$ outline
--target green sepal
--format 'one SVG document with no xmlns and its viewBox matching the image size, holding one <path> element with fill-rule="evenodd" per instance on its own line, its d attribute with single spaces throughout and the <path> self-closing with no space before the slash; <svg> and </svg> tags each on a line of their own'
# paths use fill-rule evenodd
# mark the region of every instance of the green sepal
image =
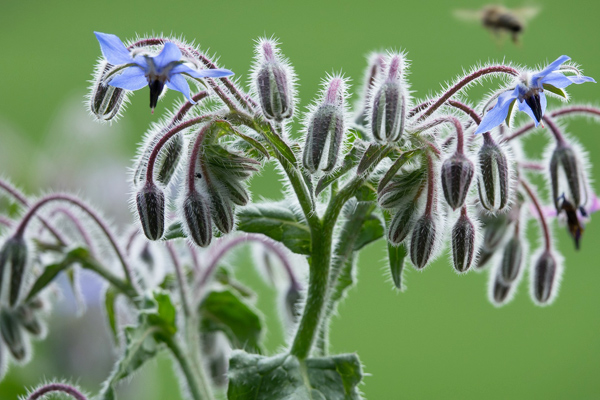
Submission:
<svg viewBox="0 0 600 400">
<path fill-rule="evenodd" d="M 510 123 L 511 117 L 514 109 L 515 103 L 516 105 L 517 100 L 513 100 L 509 106 L 507 116 L 505 120 L 505 123 L 507 127 L 510 127 Z"/>
<path fill-rule="evenodd" d="M 340 168 L 335 169 L 331 174 L 326 175 L 321 178 L 317 184 L 315 191 L 315 195 L 318 195 L 326 188 L 357 165 L 361 159 L 361 155 L 365 152 L 366 146 L 365 142 L 360 141 L 356 141 L 350 152 L 346 155 Z"/>
<path fill-rule="evenodd" d="M 116 314 L 116 301 L 119 293 L 113 286 L 109 286 L 106 290 L 104 296 L 104 303 L 106 315 L 111 333 L 116 345 L 119 343 L 118 330 Z"/>
<path fill-rule="evenodd" d="M 378 164 L 388 153 L 392 149 L 387 145 L 375 143 L 371 143 L 367 149 L 364 153 L 361 159 L 357 168 L 357 174 L 361 175 L 370 170 L 373 166 Z"/>
<path fill-rule="evenodd" d="M 404 267 L 405 263 L 405 259 L 408 253 L 406 247 L 405 243 L 395 246 L 388 241 L 387 243 L 388 257 L 392 279 L 395 287 L 401 291 L 404 290 L 403 285 L 402 278 L 402 274 Z M 388 212 L 384 211 L 384 218 L 389 229 L 391 217 Z"/>
<path fill-rule="evenodd" d="M 568 99 L 568 96 L 566 92 L 562 89 L 549 84 L 543 84 L 544 91 L 545 90 L 546 90 L 550 92 L 566 99 Z"/>
<path fill-rule="evenodd" d="M 414 150 L 406 151 L 400 155 L 392 165 L 380 181 L 378 187 L 377 191 L 380 192 L 389 182 L 401 168 L 417 154 L 421 153 L 423 149 L 416 149 Z"/>
</svg>

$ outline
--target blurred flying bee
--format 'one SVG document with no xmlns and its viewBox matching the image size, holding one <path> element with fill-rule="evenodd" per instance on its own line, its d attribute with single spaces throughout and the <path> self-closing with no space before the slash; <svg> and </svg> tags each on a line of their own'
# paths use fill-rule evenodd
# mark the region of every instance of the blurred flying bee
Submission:
<svg viewBox="0 0 600 400">
<path fill-rule="evenodd" d="M 516 9 L 509 9 L 500 5 L 488 5 L 479 10 L 455 10 L 454 15 L 459 19 L 466 21 L 476 21 L 482 23 L 482 25 L 493 33 L 496 37 L 500 37 L 505 34 L 510 34 L 514 43 L 518 43 L 519 37 L 524 31 L 526 23 L 537 15 L 540 9 L 537 7 L 524 7 Z"/>
</svg>

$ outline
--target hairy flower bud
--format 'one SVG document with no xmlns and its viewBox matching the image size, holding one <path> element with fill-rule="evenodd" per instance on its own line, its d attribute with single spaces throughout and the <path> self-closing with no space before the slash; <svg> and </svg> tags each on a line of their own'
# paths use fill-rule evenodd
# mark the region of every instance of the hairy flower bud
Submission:
<svg viewBox="0 0 600 400">
<path fill-rule="evenodd" d="M 384 73 L 387 59 L 386 54 L 374 53 L 369 56 L 368 65 L 364 76 L 361 100 L 359 101 L 357 109 L 359 111 L 355 118 L 355 123 L 361 126 L 365 126 L 368 120 L 368 110 L 372 88 Z"/>
<path fill-rule="evenodd" d="M 153 183 L 146 183 L 136 196 L 136 200 L 138 213 L 143 230 L 146 237 L 151 240 L 159 240 L 162 236 L 164 232 L 165 208 L 165 200 L 164 193 Z"/>
<path fill-rule="evenodd" d="M 466 272 L 470 267 L 472 262 L 475 249 L 475 236 L 476 232 L 473 224 L 468 217 L 466 211 L 464 211 L 459 218 L 453 228 L 452 233 L 452 247 L 454 268 L 459 272 Z"/>
<path fill-rule="evenodd" d="M 306 169 L 312 173 L 320 169 L 327 172 L 332 170 L 336 164 L 340 147 L 342 143 L 345 127 L 345 87 L 344 80 L 339 77 L 334 77 L 329 82 L 324 91 L 324 101 L 320 104 L 316 108 L 309 118 L 306 141 L 304 149 L 303 164 Z M 322 164 L 322 156 L 325 151 L 327 155 L 326 160 Z"/>
<path fill-rule="evenodd" d="M 235 213 L 232 203 L 222 195 L 220 191 L 216 190 L 210 190 L 209 192 L 211 203 L 211 211 L 214 224 L 222 233 L 229 233 L 233 229 Z"/>
<path fill-rule="evenodd" d="M 490 211 L 497 211 L 505 208 L 508 203 L 509 195 L 509 168 L 506 156 L 502 150 L 493 140 L 490 135 L 485 135 L 483 144 L 479 152 L 479 167 L 480 169 L 478 185 L 480 202 L 484 208 Z"/>
<path fill-rule="evenodd" d="M 14 305 L 18 301 L 27 262 L 27 246 L 24 239 L 21 235 L 15 235 L 6 240 L 0 252 L 0 292 L 2 288 L 3 278 L 4 274 L 10 274 L 9 287 L 9 301 L 10 305 Z"/>
<path fill-rule="evenodd" d="M 20 361 L 26 358 L 27 352 L 23 336 L 23 333 L 17 320 L 11 310 L 2 310 L 0 313 L 0 333 L 4 342 L 16 361 Z"/>
<path fill-rule="evenodd" d="M 254 81 L 263 113 L 265 117 L 279 122 L 292 116 L 294 108 L 293 78 L 290 74 L 289 68 L 281 58 L 276 47 L 276 43 L 271 40 L 263 40 L 257 45 L 258 61 Z"/>
<path fill-rule="evenodd" d="M 394 55 L 390 60 L 386 73 L 386 78 L 373 88 L 371 115 L 371 130 L 374 138 L 379 141 L 384 142 L 393 142 L 399 140 L 403 133 L 404 127 L 406 108 L 406 98 L 403 86 L 402 69 L 402 59 L 400 55 Z"/>
<path fill-rule="evenodd" d="M 204 247 L 208 246 L 210 244 L 212 237 L 212 222 L 210 214 L 210 209 L 206 200 L 200 193 L 194 191 L 186 196 L 183 202 L 183 218 L 188 236 L 199 246 Z"/>
<path fill-rule="evenodd" d="M 535 301 L 542 305 L 547 305 L 552 301 L 557 289 L 559 274 L 559 265 L 555 256 L 549 250 L 545 250 L 537 260 L 534 267 L 532 277 L 532 292 Z"/>
<path fill-rule="evenodd" d="M 99 120 L 108 121 L 117 116 L 122 105 L 125 99 L 125 90 L 108 85 L 110 78 L 107 80 L 106 76 L 113 67 L 110 63 L 104 62 L 98 68 L 97 77 L 94 84 L 90 98 L 90 108 L 92 112 Z"/>
<path fill-rule="evenodd" d="M 493 303 L 499 306 L 505 304 L 510 300 L 511 296 L 511 284 L 505 282 L 501 279 L 500 274 L 496 274 L 492 283 L 491 292 L 491 299 Z"/>
<path fill-rule="evenodd" d="M 410 254 L 412 263 L 417 269 L 421 269 L 425 267 L 429 261 L 434 249 L 436 237 L 436 226 L 433 215 L 425 214 L 417 220 L 413 229 L 412 232 L 410 247 Z"/>
<path fill-rule="evenodd" d="M 417 205 L 413 202 L 409 202 L 402 208 L 401 208 L 396 212 L 391 220 L 388 232 L 388 239 L 392 244 L 397 245 L 401 243 L 407 237 L 414 225 L 415 221 L 414 217 L 417 210 Z"/>
<path fill-rule="evenodd" d="M 382 208 L 391 209 L 397 208 L 410 201 L 414 201 L 415 197 L 420 193 L 425 185 L 427 176 L 426 168 L 419 168 L 412 171 L 396 175 L 389 184 L 384 187 L 378 194 L 378 202 Z"/>
<path fill-rule="evenodd" d="M 516 235 L 508 241 L 504 248 L 501 264 L 499 277 L 507 284 L 513 283 L 518 276 L 521 268 L 523 256 L 523 246 L 521 242 L 524 239 Z"/>
<path fill-rule="evenodd" d="M 39 319 L 35 314 L 31 308 L 24 305 L 20 305 L 16 310 L 16 314 L 15 314 L 23 328 L 33 335 L 38 336 L 42 335 L 43 331 L 43 327 Z"/>
<path fill-rule="evenodd" d="M 441 179 L 444 196 L 449 206 L 454 210 L 460 207 L 464 204 L 474 173 L 474 164 L 462 153 L 457 152 L 449 158 L 444 161 L 441 172 Z"/>
<path fill-rule="evenodd" d="M 550 161 L 550 175 L 553 201 L 557 211 L 560 214 L 562 206 L 562 197 L 577 209 L 582 205 L 582 196 L 585 192 L 585 181 L 583 178 L 583 171 L 578 156 L 572 147 L 563 142 L 558 144 L 552 154 Z"/>
<path fill-rule="evenodd" d="M 163 148 L 159 156 L 157 163 L 157 181 L 166 186 L 170 181 L 177 168 L 183 149 L 184 142 L 181 134 L 177 134 L 168 141 Z"/>
</svg>

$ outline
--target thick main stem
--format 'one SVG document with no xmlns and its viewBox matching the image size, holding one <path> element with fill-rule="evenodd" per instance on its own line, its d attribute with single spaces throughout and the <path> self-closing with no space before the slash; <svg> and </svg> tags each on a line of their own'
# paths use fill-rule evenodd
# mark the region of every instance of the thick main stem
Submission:
<svg viewBox="0 0 600 400">
<path fill-rule="evenodd" d="M 171 351 L 178 363 L 187 381 L 190 393 L 194 400 L 212 400 L 213 398 L 212 394 L 205 378 L 202 371 L 192 364 L 177 342 L 171 337 L 164 337 L 163 341 Z"/>
</svg>

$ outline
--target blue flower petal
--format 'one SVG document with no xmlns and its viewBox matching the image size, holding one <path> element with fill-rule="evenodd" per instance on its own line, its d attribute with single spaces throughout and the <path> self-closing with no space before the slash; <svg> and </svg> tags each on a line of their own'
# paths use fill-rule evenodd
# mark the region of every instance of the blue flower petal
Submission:
<svg viewBox="0 0 600 400">
<path fill-rule="evenodd" d="M 148 63 L 146 57 L 148 57 L 143 55 L 139 55 L 135 57 L 134 57 L 132 61 L 133 63 L 137 65 L 141 68 L 146 72 L 148 72 L 149 68 Z"/>
<path fill-rule="evenodd" d="M 102 53 L 108 62 L 114 65 L 118 65 L 131 63 L 132 59 L 130 53 L 120 39 L 116 35 L 97 32 L 94 32 L 100 45 Z"/>
<path fill-rule="evenodd" d="M 519 110 L 524 112 L 527 113 L 534 122 L 536 127 L 540 124 L 539 123 L 535 117 L 535 116 L 526 101 L 519 101 L 518 104 Z M 540 104 L 541 102 L 541 97 L 544 93 L 540 93 Z M 544 97 L 544 102 L 545 100 L 545 95 Z"/>
<path fill-rule="evenodd" d="M 572 59 L 564 54 L 557 59 L 541 71 L 533 75 L 531 80 L 533 85 L 537 86 L 541 86 L 539 80 L 558 69 L 563 63 Z"/>
<path fill-rule="evenodd" d="M 545 113 L 547 106 L 547 99 L 544 93 L 542 92 L 539 93 L 540 98 L 541 112 L 542 118 L 545 114 Z"/>
<path fill-rule="evenodd" d="M 212 69 L 196 70 L 191 68 L 184 64 L 180 64 L 171 69 L 171 74 L 175 74 L 184 73 L 196 78 L 218 78 L 230 76 L 234 74 L 232 71 L 225 69 Z"/>
<path fill-rule="evenodd" d="M 135 66 L 125 68 L 125 71 L 119 75 L 115 76 L 109 83 L 109 85 L 127 90 L 133 91 L 138 90 L 148 85 L 148 82 L 146 78 L 143 70 Z"/>
<path fill-rule="evenodd" d="M 494 108 L 485 114 L 482 120 L 474 134 L 477 134 L 489 131 L 504 122 L 508 114 L 510 105 L 518 96 L 518 87 L 511 92 L 506 92 L 500 95 Z"/>
<path fill-rule="evenodd" d="M 594 78 L 583 76 L 577 76 L 579 75 L 571 76 L 572 75 L 567 76 L 560 73 L 551 73 L 541 80 L 541 84 L 549 84 L 557 88 L 561 89 L 566 87 L 572 84 L 579 84 L 587 82 L 595 82 Z"/>
<path fill-rule="evenodd" d="M 155 57 L 153 57 L 157 70 L 160 71 L 170 63 L 180 61 L 182 57 L 181 51 L 179 49 L 174 43 L 166 42 L 160 54 Z"/>
<path fill-rule="evenodd" d="M 166 83 L 167 87 L 174 90 L 181 92 L 192 104 L 197 104 L 190 98 L 190 90 L 189 85 L 186 79 L 181 75 L 175 73 Z"/>
</svg>

